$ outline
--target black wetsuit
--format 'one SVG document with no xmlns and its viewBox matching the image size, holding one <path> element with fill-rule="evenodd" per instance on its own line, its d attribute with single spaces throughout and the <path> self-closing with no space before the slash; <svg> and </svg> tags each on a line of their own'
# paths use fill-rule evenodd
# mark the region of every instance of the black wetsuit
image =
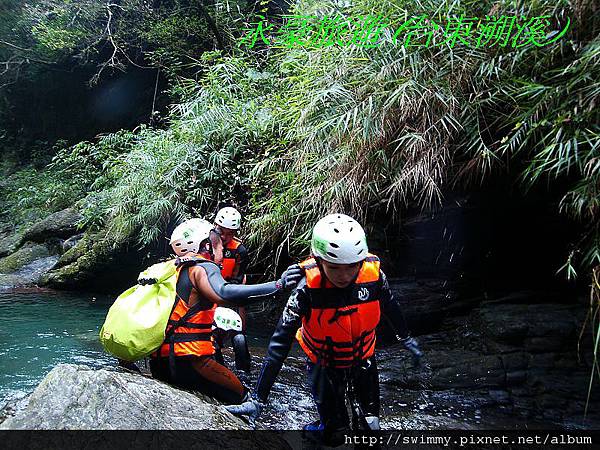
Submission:
<svg viewBox="0 0 600 450">
<path fill-rule="evenodd" d="M 235 276 L 232 276 L 227 279 L 228 282 L 238 284 L 243 284 L 249 262 L 248 251 L 244 245 L 245 244 L 240 243 L 236 250 L 236 266 L 237 270 Z M 224 258 L 228 257 L 227 254 L 228 249 L 226 247 L 224 250 Z"/>
<path fill-rule="evenodd" d="M 318 409 L 320 420 L 326 431 L 332 432 L 350 426 L 345 404 L 347 383 L 352 379 L 352 388 L 364 415 L 378 417 L 380 404 L 378 374 L 375 356 L 363 361 L 350 369 L 336 369 L 314 364 L 307 358 L 307 368 L 311 385 L 312 394 Z M 259 401 L 266 403 L 272 386 L 289 352 L 297 330 L 302 324 L 302 318 L 311 313 L 311 297 L 306 285 L 306 279 L 302 279 L 289 298 L 277 327 L 270 341 L 268 349 L 256 387 L 255 394 Z M 381 312 L 399 338 L 406 338 L 409 334 L 399 303 L 393 297 L 384 273 L 380 272 L 381 276 L 378 282 L 378 292 Z M 342 299 L 351 293 L 353 284 L 344 289 L 337 288 L 336 297 Z"/>
</svg>

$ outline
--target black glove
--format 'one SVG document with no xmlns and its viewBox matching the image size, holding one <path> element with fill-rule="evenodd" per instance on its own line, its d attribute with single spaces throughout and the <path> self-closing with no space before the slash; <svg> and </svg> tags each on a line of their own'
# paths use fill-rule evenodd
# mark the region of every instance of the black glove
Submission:
<svg viewBox="0 0 600 450">
<path fill-rule="evenodd" d="M 278 290 L 285 289 L 292 289 L 297 286 L 298 282 L 301 280 L 304 275 L 304 270 L 297 264 L 293 264 L 288 267 L 282 274 L 280 280 L 276 281 L 276 286 Z"/>
<path fill-rule="evenodd" d="M 407 349 L 412 355 L 413 367 L 419 367 L 420 365 L 421 359 L 423 355 L 422 351 L 420 350 L 418 342 L 413 338 L 409 336 L 408 338 L 400 339 L 405 349 Z"/>
<path fill-rule="evenodd" d="M 246 397 L 242 403 L 238 405 L 229 405 L 225 407 L 227 411 L 236 416 L 247 416 L 252 427 L 255 428 L 256 424 L 255 425 L 256 420 L 259 416 L 262 410 L 266 405 L 254 398 L 247 394 Z"/>
</svg>

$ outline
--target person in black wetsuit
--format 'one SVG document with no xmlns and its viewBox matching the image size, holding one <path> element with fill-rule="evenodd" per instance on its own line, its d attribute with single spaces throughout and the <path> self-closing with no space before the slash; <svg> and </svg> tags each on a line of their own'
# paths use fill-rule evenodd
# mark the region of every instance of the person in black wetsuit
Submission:
<svg viewBox="0 0 600 450">
<path fill-rule="evenodd" d="M 291 266 L 286 270 L 278 281 L 254 285 L 239 285 L 228 283 L 223 279 L 219 266 L 199 253 L 201 244 L 208 238 L 213 226 L 209 223 L 198 219 L 192 219 L 178 226 L 174 231 L 171 238 L 171 244 L 178 257 L 176 261 L 177 268 L 176 302 L 168 322 L 165 341 L 151 357 L 150 364 L 151 371 L 154 377 L 181 387 L 200 391 L 226 403 L 241 403 L 247 396 L 247 390 L 231 371 L 217 362 L 213 356 L 215 351 L 211 334 L 216 306 L 243 305 L 267 298 L 282 289 L 293 288 L 301 277 L 301 269 L 297 266 Z"/>
<path fill-rule="evenodd" d="M 349 429 L 350 423 L 345 402 L 348 395 L 352 408 L 354 429 L 379 430 L 379 414 L 380 406 L 378 372 L 374 352 L 376 336 L 375 331 L 382 314 L 387 318 L 397 337 L 412 354 L 414 364 L 418 365 L 422 354 L 416 340 L 410 337 L 399 303 L 393 297 L 384 273 L 379 269 L 379 259 L 368 252 L 365 234 L 360 224 L 348 216 L 341 214 L 332 214 L 321 219 L 314 228 L 311 243 L 312 257 L 299 265 L 305 270 L 305 276 L 291 294 L 271 340 L 252 398 L 240 405 L 226 408 L 235 415 L 247 415 L 254 421 L 266 404 L 271 388 L 288 354 L 295 336 L 308 358 L 307 367 L 312 393 L 319 415 L 319 421 L 307 425 L 303 429 L 319 433 L 325 443 L 335 443 L 337 438 Z"/>
</svg>

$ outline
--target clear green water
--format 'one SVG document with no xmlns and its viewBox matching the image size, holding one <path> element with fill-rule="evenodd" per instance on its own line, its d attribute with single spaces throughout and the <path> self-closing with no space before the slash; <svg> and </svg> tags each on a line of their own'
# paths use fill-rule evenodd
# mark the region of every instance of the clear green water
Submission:
<svg viewBox="0 0 600 450">
<path fill-rule="evenodd" d="M 112 296 L 94 298 L 93 294 L 54 292 L 31 290 L 26 292 L 0 293 L 0 409 L 8 402 L 16 400 L 33 391 L 46 374 L 59 363 L 83 364 L 96 368 L 115 366 L 116 360 L 104 352 L 98 339 L 98 333 L 113 300 Z M 423 390 L 399 392 L 397 386 L 382 381 L 382 403 L 384 423 L 392 427 L 409 426 L 418 428 L 427 423 L 428 417 L 447 416 L 457 421 L 452 426 L 461 421 L 475 428 L 510 428 L 537 425 L 532 421 L 515 417 L 500 411 L 495 407 L 486 407 L 476 399 L 472 401 L 458 392 L 434 392 Z M 317 418 L 316 411 L 310 396 L 307 377 L 304 370 L 305 358 L 298 346 L 294 346 L 273 388 L 271 401 L 272 407 L 263 414 L 262 422 L 267 428 L 282 429 L 295 429 Z M 265 354 L 270 332 L 264 328 L 249 335 L 249 344 L 252 357 L 252 376 L 246 381 L 249 386 L 254 386 Z M 388 415 L 404 418 L 409 422 L 399 424 L 385 422 Z M 224 353 L 232 368 L 232 351 L 228 348 Z M 387 350 L 381 349 L 378 353 L 384 355 Z M 579 428 L 579 424 L 573 424 L 569 427 Z M 454 411 L 449 416 L 448 410 Z"/>
<path fill-rule="evenodd" d="M 32 391 L 46 374 L 58 363 L 72 363 L 83 364 L 93 367 L 101 367 L 115 364 L 115 359 L 104 353 L 98 338 L 98 333 L 113 299 L 89 294 L 75 294 L 33 290 L 19 293 L 0 293 L 0 406 L 10 399 L 17 398 Z"/>
</svg>

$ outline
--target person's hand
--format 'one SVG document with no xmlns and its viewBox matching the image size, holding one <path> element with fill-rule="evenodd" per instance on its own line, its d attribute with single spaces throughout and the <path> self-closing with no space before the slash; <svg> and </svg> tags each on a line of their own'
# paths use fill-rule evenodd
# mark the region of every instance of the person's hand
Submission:
<svg viewBox="0 0 600 450">
<path fill-rule="evenodd" d="M 420 365 L 423 354 L 416 339 L 409 337 L 401 340 L 404 347 L 406 349 L 411 353 L 412 357 L 413 367 L 418 368 Z"/>
<path fill-rule="evenodd" d="M 256 421 L 265 405 L 253 397 L 247 396 L 247 400 L 242 403 L 238 405 L 229 405 L 225 407 L 227 411 L 236 416 L 247 416 L 252 427 L 255 428 L 256 424 Z"/>
<path fill-rule="evenodd" d="M 296 287 L 304 275 L 304 270 L 297 264 L 293 264 L 286 269 L 281 276 L 280 280 L 277 281 L 276 285 L 278 289 L 292 289 Z"/>
</svg>

